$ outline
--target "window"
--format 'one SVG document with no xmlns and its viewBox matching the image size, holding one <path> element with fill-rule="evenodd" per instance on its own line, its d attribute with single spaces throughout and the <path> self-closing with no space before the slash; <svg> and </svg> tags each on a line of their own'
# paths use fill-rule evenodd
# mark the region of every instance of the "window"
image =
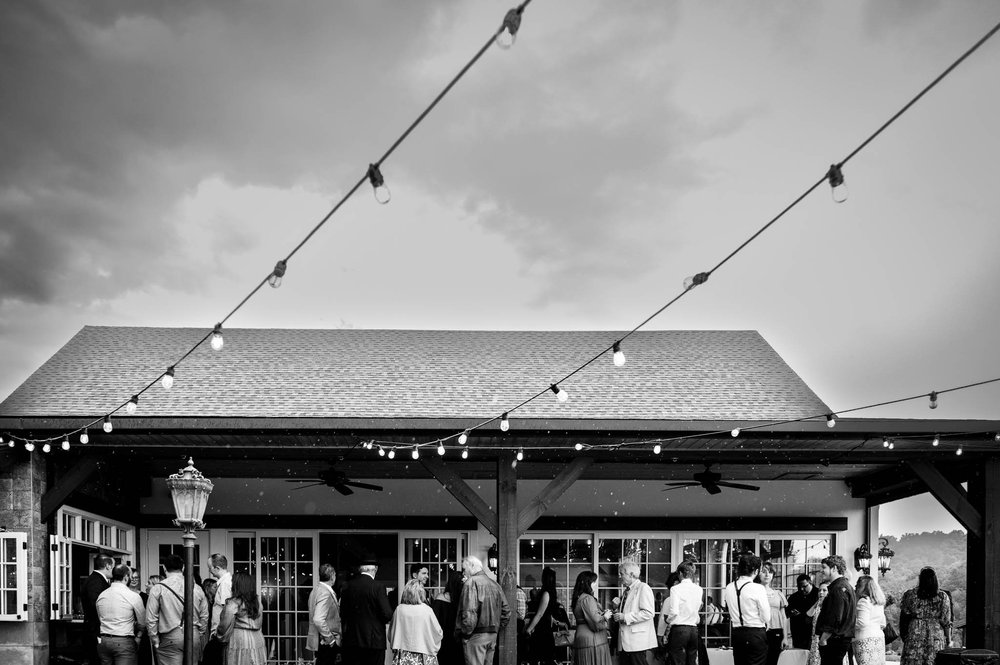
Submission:
<svg viewBox="0 0 1000 665">
<path fill-rule="evenodd" d="M 759 555 L 762 561 L 770 561 L 775 569 L 775 576 L 772 582 L 772 587 L 787 596 L 796 591 L 796 577 L 803 573 L 812 575 L 815 583 L 820 582 L 816 575 L 821 569 L 821 560 L 831 554 L 831 542 L 829 538 L 778 538 L 760 540 Z"/>
<path fill-rule="evenodd" d="M 295 665 L 306 655 L 305 644 L 309 629 L 308 598 L 313 586 L 313 537 L 263 536 L 259 538 L 262 613 L 263 617 L 263 633 L 268 644 L 269 662 L 275 665 Z"/>
<path fill-rule="evenodd" d="M 547 567 L 555 571 L 558 600 L 569 614 L 573 614 L 570 605 L 571 595 L 577 577 L 581 571 L 592 571 L 594 566 L 594 552 L 593 537 L 537 537 L 521 538 L 519 548 L 520 559 L 519 584 L 529 597 L 535 589 L 541 589 L 542 577 L 542 570 Z"/>
<path fill-rule="evenodd" d="M 672 540 L 668 538 L 651 538 L 605 537 L 601 536 L 598 550 L 599 580 L 599 601 L 603 607 L 612 608 L 614 598 L 620 594 L 620 584 L 618 574 L 618 564 L 627 560 L 634 561 L 640 565 L 640 578 L 650 586 L 654 595 L 655 608 L 658 613 L 666 596 L 666 579 L 672 569 Z"/>
<path fill-rule="evenodd" d="M 255 578 L 257 573 L 256 539 L 253 534 L 241 534 L 233 536 L 233 541 L 232 552 L 233 554 L 232 567 L 232 573 L 243 573 Z"/>
<path fill-rule="evenodd" d="M 411 567 L 415 565 L 421 565 L 428 568 L 429 578 L 425 587 L 428 601 L 432 601 L 445 587 L 448 579 L 449 572 L 460 568 L 461 553 L 459 539 L 454 537 L 406 537 L 404 539 L 403 584 L 409 581 Z"/>
<path fill-rule="evenodd" d="M 87 519 L 81 519 L 81 531 L 80 540 L 90 543 L 95 543 L 95 535 L 94 530 L 95 524 L 93 520 Z"/>
<path fill-rule="evenodd" d="M 2 532 L 0 536 L 0 621 L 27 621 L 28 617 L 27 592 L 27 534 L 18 532 Z"/>
</svg>

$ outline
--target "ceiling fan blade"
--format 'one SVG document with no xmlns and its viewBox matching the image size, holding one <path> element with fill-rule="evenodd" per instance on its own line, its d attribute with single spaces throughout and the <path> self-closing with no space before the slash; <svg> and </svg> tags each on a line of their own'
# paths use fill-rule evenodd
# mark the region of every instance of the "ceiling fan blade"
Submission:
<svg viewBox="0 0 1000 665">
<path fill-rule="evenodd" d="M 680 482 L 667 482 L 663 485 L 678 487 L 695 486 L 699 485 L 699 483 L 691 481 L 684 481 Z"/>
<path fill-rule="evenodd" d="M 339 483 L 331 485 L 336 491 L 345 496 L 351 495 L 355 492 L 348 487 L 344 484 Z"/>
<path fill-rule="evenodd" d="M 695 487 L 700 486 L 696 483 L 672 483 L 671 486 L 661 490 L 661 492 L 671 491 L 679 489 L 685 489 L 691 487 Z"/>
<path fill-rule="evenodd" d="M 297 487 L 291 489 L 290 491 L 295 491 L 312 487 L 323 486 L 327 483 L 321 482 L 314 482 L 309 485 L 304 485 Z M 305 482 L 303 481 L 297 481 L 300 482 Z"/>
<path fill-rule="evenodd" d="M 354 481 L 345 481 L 341 484 L 358 488 L 371 490 L 376 491 L 383 491 L 383 487 L 381 486 L 370 484 Z"/>
<path fill-rule="evenodd" d="M 722 492 L 721 488 L 716 484 L 709 484 L 705 483 L 707 484 L 702 485 L 710 495 L 716 495 Z"/>
<path fill-rule="evenodd" d="M 753 491 L 759 491 L 761 487 L 757 486 L 749 485 L 724 481 L 719 481 L 717 485 L 724 487 L 735 489 Z"/>
<path fill-rule="evenodd" d="M 285 482 L 296 483 L 301 483 L 306 482 L 311 483 L 318 482 L 322 482 L 322 480 L 317 478 L 307 478 L 305 479 L 286 479 Z"/>
</svg>

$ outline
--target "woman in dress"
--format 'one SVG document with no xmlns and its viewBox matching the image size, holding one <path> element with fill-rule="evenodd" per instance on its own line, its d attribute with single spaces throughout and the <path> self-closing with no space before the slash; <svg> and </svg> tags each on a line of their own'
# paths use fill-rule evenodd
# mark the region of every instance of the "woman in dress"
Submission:
<svg viewBox="0 0 1000 665">
<path fill-rule="evenodd" d="M 938 581 L 935 571 L 928 566 L 920 571 L 917 587 L 906 591 L 900 605 L 900 630 L 903 640 L 903 648 L 901 658 L 901 665 L 933 665 L 937 652 L 949 645 L 951 640 L 952 613 L 950 599 L 946 593 L 938 588 Z"/>
<path fill-rule="evenodd" d="M 598 588 L 598 575 L 591 571 L 583 571 L 577 577 L 573 592 L 571 604 L 576 622 L 576 630 L 573 647 L 573 661 L 575 665 L 613 665 L 608 641 L 608 621 L 611 615 L 611 609 L 602 611 L 596 599 Z"/>
<path fill-rule="evenodd" d="M 440 665 L 463 665 L 463 655 L 461 646 L 455 637 L 454 627 L 456 622 L 458 604 L 460 599 L 463 583 L 463 574 L 459 571 L 451 570 L 445 587 L 432 602 L 432 609 L 443 631 L 443 635 L 437 657 Z"/>
<path fill-rule="evenodd" d="M 856 584 L 857 610 L 853 646 L 855 658 L 858 665 L 885 665 L 885 640 L 883 630 L 887 622 L 884 610 L 885 604 L 885 595 L 874 578 L 862 574 Z"/>
<path fill-rule="evenodd" d="M 771 584 L 774 577 L 774 566 L 769 562 L 764 562 L 755 581 L 765 587 L 770 607 L 770 620 L 766 628 L 767 654 L 766 665 L 776 665 L 783 649 L 791 647 L 789 626 L 785 610 L 788 604 L 787 600 L 783 593 L 772 588 Z"/>
<path fill-rule="evenodd" d="M 223 608 L 216 634 L 223 642 L 228 641 L 226 665 L 266 665 L 267 661 L 266 647 L 261 630 L 262 616 L 260 600 L 256 591 L 254 578 L 244 573 L 234 573 L 232 577 L 232 594 Z"/>
<path fill-rule="evenodd" d="M 807 612 L 807 616 L 811 617 L 812 621 L 812 634 L 809 653 L 808 665 L 820 665 L 821 661 L 819 650 L 819 636 L 816 632 L 816 628 L 819 614 L 824 600 L 828 593 L 828 583 L 824 582 L 818 588 L 818 595 L 816 603 Z"/>
<path fill-rule="evenodd" d="M 556 609 L 556 605 L 559 601 L 556 596 L 556 571 L 546 566 L 542 571 L 542 588 L 538 596 L 538 608 L 524 632 L 528 634 L 528 662 L 538 665 L 551 665 L 555 662 L 556 654 L 556 643 L 552 636 L 552 614 Z"/>
<path fill-rule="evenodd" d="M 397 665 L 434 665 L 438 663 L 437 655 L 441 647 L 443 631 L 431 607 L 426 604 L 426 593 L 422 584 L 417 579 L 412 579 L 403 587 L 400 602 L 393 615 L 389 628 L 389 642 L 394 654 L 393 663 Z"/>
</svg>

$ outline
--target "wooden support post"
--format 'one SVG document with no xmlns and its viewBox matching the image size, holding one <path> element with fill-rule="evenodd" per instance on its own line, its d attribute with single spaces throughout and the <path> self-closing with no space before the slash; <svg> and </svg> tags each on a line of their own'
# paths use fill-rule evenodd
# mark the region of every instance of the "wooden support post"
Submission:
<svg viewBox="0 0 1000 665">
<path fill-rule="evenodd" d="M 547 511 L 551 504 L 558 500 L 584 472 L 590 465 L 593 460 L 589 458 L 577 458 L 563 469 L 519 514 L 517 522 L 517 536 L 523 535 L 537 519 Z"/>
<path fill-rule="evenodd" d="M 951 483 L 944 475 L 928 462 L 924 460 L 908 460 L 906 463 L 911 469 L 924 483 L 930 492 L 938 501 L 970 534 L 979 537 L 983 535 L 983 518 L 979 510 L 970 502 L 966 492 L 959 487 Z"/>
<path fill-rule="evenodd" d="M 878 562 L 877 554 L 879 546 L 879 517 L 880 507 L 877 505 L 867 507 L 866 512 L 866 543 L 873 554 L 872 563 L 869 568 L 870 574 L 875 580 L 879 579 L 880 575 L 877 562 Z M 848 557 L 849 562 L 851 557 Z"/>
<path fill-rule="evenodd" d="M 421 458 L 420 462 L 424 468 L 436 478 L 446 490 L 460 502 L 472 515 L 478 519 L 491 534 L 498 538 L 497 513 L 490 508 L 487 503 L 478 496 L 458 474 L 437 460 Z"/>
<path fill-rule="evenodd" d="M 517 665 L 516 597 L 518 541 L 517 475 L 515 454 L 502 451 L 497 460 L 497 501 L 499 566 L 497 576 L 511 609 L 511 618 L 505 629 L 498 635 L 499 665 Z"/>
<path fill-rule="evenodd" d="M 1000 571 L 996 563 L 1000 554 L 1000 474 L 1000 455 L 995 455 L 973 470 L 973 474 L 969 481 L 969 497 L 973 505 L 981 512 L 983 528 L 981 536 L 969 532 L 967 539 L 967 608 L 966 647 L 1000 651 Z"/>
</svg>

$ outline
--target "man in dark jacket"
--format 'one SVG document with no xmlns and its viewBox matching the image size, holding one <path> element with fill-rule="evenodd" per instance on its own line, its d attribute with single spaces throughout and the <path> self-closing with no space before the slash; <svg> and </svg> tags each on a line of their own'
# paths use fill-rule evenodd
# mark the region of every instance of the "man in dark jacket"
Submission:
<svg viewBox="0 0 1000 665">
<path fill-rule="evenodd" d="M 812 630 L 812 618 L 806 613 L 814 606 L 818 599 L 819 589 L 813 585 L 811 576 L 807 574 L 800 574 L 797 579 L 797 591 L 789 596 L 786 611 L 789 621 L 793 648 L 800 649 L 809 649 L 811 644 Z"/>
<path fill-rule="evenodd" d="M 510 615 L 510 609 L 502 588 L 485 574 L 482 563 L 478 558 L 470 556 L 464 559 L 462 563 L 463 572 L 466 578 L 459 602 L 455 630 L 462 644 L 466 665 L 492 665 L 499 630 L 507 625 Z"/>
<path fill-rule="evenodd" d="M 853 588 L 844 575 L 846 568 L 846 562 L 843 557 L 835 555 L 824 558 L 821 563 L 824 579 L 829 584 L 827 596 L 824 600 L 817 620 L 816 634 L 820 636 L 819 649 L 822 665 L 841 665 L 845 655 L 852 652 L 851 643 L 853 639 L 856 616 L 856 596 Z"/>
<path fill-rule="evenodd" d="M 358 577 L 347 582 L 343 587 L 340 607 L 343 632 L 342 643 L 342 662 L 360 665 L 383 665 L 385 659 L 386 641 L 386 626 L 392 618 L 392 612 L 385 587 L 374 579 L 377 572 L 377 562 L 373 559 L 367 559 L 360 564 Z"/>
<path fill-rule="evenodd" d="M 100 665 L 100 659 L 97 652 L 98 641 L 100 630 L 100 621 L 97 610 L 97 600 L 101 593 L 109 588 L 111 573 L 115 563 L 111 557 L 103 554 L 94 556 L 94 570 L 81 586 L 81 594 L 87 638 L 87 655 L 91 665 Z"/>
</svg>

